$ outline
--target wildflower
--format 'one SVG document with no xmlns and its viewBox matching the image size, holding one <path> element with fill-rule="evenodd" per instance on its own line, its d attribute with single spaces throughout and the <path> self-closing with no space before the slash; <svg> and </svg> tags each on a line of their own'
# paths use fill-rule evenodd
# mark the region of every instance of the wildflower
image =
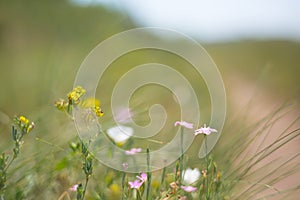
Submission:
<svg viewBox="0 0 300 200">
<path fill-rule="evenodd" d="M 15 117 L 15 123 L 23 133 L 23 134 L 28 133 L 32 130 L 35 126 L 34 122 L 30 122 L 27 118 L 23 116 L 18 116 L 20 117 Z"/>
<path fill-rule="evenodd" d="M 79 106 L 83 108 L 90 108 L 100 106 L 100 101 L 98 99 L 90 97 L 89 97 L 87 98 L 86 98 L 78 103 L 78 107 Z"/>
<path fill-rule="evenodd" d="M 147 181 L 147 174 L 145 173 L 141 173 L 141 175 L 136 177 L 141 180 L 143 182 Z"/>
<path fill-rule="evenodd" d="M 193 192 L 197 190 L 197 188 L 192 186 L 181 186 L 181 190 L 182 189 L 187 192 Z"/>
<path fill-rule="evenodd" d="M 139 177 L 138 175 L 136 180 L 132 182 L 128 182 L 128 183 L 132 189 L 139 189 L 146 180 L 147 182 L 147 174 L 145 173 L 141 173 L 141 174 Z"/>
<path fill-rule="evenodd" d="M 214 132 L 217 132 L 217 130 L 209 127 L 206 127 L 206 124 L 203 125 L 205 126 L 198 129 L 194 131 L 196 132 L 194 133 L 195 135 L 202 134 L 209 135 Z"/>
<path fill-rule="evenodd" d="M 19 118 L 19 122 L 20 121 L 22 126 L 27 126 L 27 125 L 29 122 L 29 120 L 23 116 L 20 116 Z"/>
<path fill-rule="evenodd" d="M 111 194 L 115 196 L 119 196 L 121 194 L 121 190 L 119 185 L 115 183 L 114 183 L 109 186 L 109 187 Z"/>
<path fill-rule="evenodd" d="M 136 180 L 132 182 L 128 182 L 128 183 L 130 186 L 130 188 L 135 189 L 139 189 L 143 183 L 144 182 L 138 181 L 140 180 Z"/>
<path fill-rule="evenodd" d="M 56 101 L 54 102 L 56 103 L 54 103 L 57 109 L 61 110 L 62 111 L 66 109 L 68 105 L 68 101 L 67 103 L 64 99 L 60 99 Z"/>
<path fill-rule="evenodd" d="M 184 184 L 189 185 L 194 183 L 199 179 L 200 175 L 200 171 L 196 168 L 194 169 L 188 168 L 185 170 L 183 170 L 182 175 L 182 179 Z"/>
<path fill-rule="evenodd" d="M 118 144 L 122 144 L 126 142 L 133 134 L 133 129 L 131 127 L 121 126 L 123 125 L 119 125 L 108 129 L 107 132 L 108 136 L 116 143 Z"/>
<path fill-rule="evenodd" d="M 26 132 L 28 133 L 35 127 L 35 123 L 33 122 L 31 122 L 28 126 Z"/>
<path fill-rule="evenodd" d="M 101 106 L 95 106 L 93 109 L 93 111 L 96 115 L 97 117 L 101 117 L 105 114 L 104 113 L 100 107 Z"/>
<path fill-rule="evenodd" d="M 89 108 L 87 109 L 91 108 L 94 113 L 95 113 L 97 117 L 102 117 L 104 114 L 100 106 L 100 101 L 98 99 L 94 98 L 87 98 L 83 100 L 78 103 L 78 107 L 79 106 L 83 108 Z"/>
<path fill-rule="evenodd" d="M 76 86 L 78 87 L 75 87 L 72 91 L 68 93 L 68 96 L 69 104 L 78 104 L 80 101 L 80 97 L 82 97 L 85 93 L 87 91 L 80 86 Z"/>
<path fill-rule="evenodd" d="M 137 153 L 139 153 L 143 150 L 140 148 L 133 148 L 124 152 L 126 153 L 124 154 L 129 155 L 133 155 Z"/>
<path fill-rule="evenodd" d="M 183 121 L 176 121 L 174 125 L 174 126 L 178 126 L 179 125 L 189 129 L 193 129 L 193 125 L 194 124 Z"/>
<path fill-rule="evenodd" d="M 125 170 L 128 169 L 128 164 L 129 163 L 126 162 L 122 163 L 123 170 L 124 168 Z"/>
<path fill-rule="evenodd" d="M 79 184 L 76 184 L 74 185 L 70 188 L 68 188 L 72 191 L 77 191 L 78 185 Z"/>
</svg>

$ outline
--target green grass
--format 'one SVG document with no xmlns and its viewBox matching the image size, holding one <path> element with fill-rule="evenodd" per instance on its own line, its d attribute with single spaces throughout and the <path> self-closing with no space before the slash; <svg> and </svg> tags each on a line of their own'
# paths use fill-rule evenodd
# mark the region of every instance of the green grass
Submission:
<svg viewBox="0 0 300 200">
<path fill-rule="evenodd" d="M 11 137 L 12 118 L 18 114 L 23 114 L 36 123 L 36 127 L 24 140 L 20 155 L 9 169 L 6 193 L 7 199 L 15 199 L 17 194 L 22 199 L 59 199 L 67 199 L 67 192 L 73 200 L 77 194 L 69 192 L 70 187 L 76 183 L 84 183 L 85 175 L 82 171 L 82 162 L 80 153 L 70 149 L 69 144 L 78 141 L 73 121 L 54 108 L 54 101 L 60 97 L 66 98 L 66 93 L 72 89 L 75 76 L 80 64 L 88 53 L 100 42 L 114 34 L 135 26 L 127 17 L 119 13 L 99 7 L 90 7 L 84 8 L 72 6 L 65 1 L 31 1 L 21 2 L 12 0 L 0 2 L 0 138 L 0 152 L 9 152 L 13 144 Z M 232 75 L 255 82 L 259 78 L 258 87 L 273 100 L 290 100 L 297 105 L 288 109 L 294 110 L 294 114 L 283 122 L 284 117 L 277 119 L 286 109 L 280 109 L 263 119 L 258 117 L 249 121 L 247 117 L 248 111 L 260 105 L 245 106 L 243 116 L 234 118 L 233 114 L 238 112 L 233 102 L 229 102 L 230 108 L 224 132 L 212 154 L 222 174 L 223 190 L 234 199 L 241 199 L 239 192 L 243 192 L 248 199 L 259 199 L 263 196 L 270 196 L 269 199 L 282 198 L 286 195 L 298 194 L 299 184 L 293 183 L 293 175 L 299 177 L 299 159 L 297 146 L 292 153 L 286 148 L 294 145 L 299 139 L 299 123 L 298 116 L 300 87 L 298 81 L 300 70 L 299 43 L 283 41 L 239 41 L 230 43 L 204 45 L 221 71 L 227 91 L 232 92 L 232 88 L 228 86 Z M 101 120 L 103 127 L 111 127 L 111 114 L 109 110 L 111 88 L 121 75 L 134 66 L 148 62 L 157 62 L 172 66 L 188 77 L 191 77 L 198 95 L 203 94 L 205 100 L 209 96 L 205 85 L 192 71 L 184 70 L 189 66 L 184 60 L 165 52 L 146 50 L 129 53 L 115 61 L 107 72 L 103 88 L 98 88 L 97 95 L 101 100 L 105 115 Z M 163 131 L 171 133 L 174 121 L 179 119 L 178 109 L 169 92 L 158 86 L 143 89 L 137 92 L 132 100 L 131 105 L 138 115 L 136 119 L 138 123 L 146 124 L 150 121 L 146 111 L 154 102 L 163 103 L 171 117 Z M 121 180 L 122 174 L 96 162 L 87 188 L 86 199 L 115 199 L 120 196 Z M 166 193 L 170 184 L 174 179 L 174 165 L 165 168 L 165 172 L 159 171 L 152 174 L 152 191 L 155 195 L 162 187 Z M 205 161 L 197 159 L 198 148 L 202 141 L 200 137 L 195 140 L 185 157 L 185 166 L 205 168 Z M 204 123 L 210 119 L 210 101 L 203 100 L 201 104 Z M 283 179 L 287 179 L 285 183 L 289 186 L 285 192 L 278 193 L 277 189 Z M 277 158 L 279 147 L 290 154 Z M 270 128 L 280 126 L 282 135 L 273 135 L 277 132 Z M 125 182 L 132 181 L 136 174 L 128 174 Z M 159 144 L 151 143 L 151 149 L 161 148 Z M 160 185 L 162 173 L 166 175 L 163 179 L 164 184 Z M 154 139 L 163 140 L 164 136 L 160 135 Z M 256 144 L 254 150 L 248 147 Z M 143 93 L 150 94 L 151 98 Z M 288 127 L 292 124 L 293 129 Z"/>
</svg>

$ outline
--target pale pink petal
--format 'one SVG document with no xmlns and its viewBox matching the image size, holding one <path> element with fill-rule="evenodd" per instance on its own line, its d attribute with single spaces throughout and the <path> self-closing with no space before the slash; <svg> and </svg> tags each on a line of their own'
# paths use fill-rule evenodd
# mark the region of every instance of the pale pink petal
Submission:
<svg viewBox="0 0 300 200">
<path fill-rule="evenodd" d="M 187 192 L 193 192 L 197 190 L 197 188 L 192 186 L 181 186 L 181 189 L 185 190 Z"/>
<path fill-rule="evenodd" d="M 70 189 L 72 191 L 77 191 L 78 185 L 79 184 L 77 184 L 73 185 Z"/>
<path fill-rule="evenodd" d="M 147 181 L 147 174 L 145 173 L 141 173 L 141 175 L 136 177 L 141 180 L 143 182 Z"/>
<path fill-rule="evenodd" d="M 202 134 L 209 135 L 214 132 L 217 132 L 217 130 L 209 127 L 206 127 L 206 124 L 203 125 L 205 126 L 198 129 L 194 131 L 196 132 L 194 133 L 195 135 Z"/>
<path fill-rule="evenodd" d="M 133 155 L 137 153 L 139 153 L 143 150 L 140 148 L 133 148 L 129 150 L 126 150 L 125 153 L 127 155 Z"/>
<path fill-rule="evenodd" d="M 126 162 L 122 163 L 122 165 L 123 169 L 127 169 L 128 168 L 128 164 L 129 163 Z"/>
<path fill-rule="evenodd" d="M 141 182 L 137 180 L 136 180 L 132 182 L 128 182 L 128 183 L 132 189 L 139 189 L 143 183 L 144 182 Z"/>
<path fill-rule="evenodd" d="M 193 129 L 193 125 L 194 124 L 183 121 L 176 121 L 174 125 L 174 126 L 178 126 L 179 125 L 189 129 Z"/>
</svg>

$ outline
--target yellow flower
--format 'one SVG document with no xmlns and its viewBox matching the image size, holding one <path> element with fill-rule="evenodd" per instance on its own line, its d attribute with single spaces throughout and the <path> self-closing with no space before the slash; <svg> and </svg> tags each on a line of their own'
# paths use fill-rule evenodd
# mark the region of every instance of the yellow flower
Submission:
<svg viewBox="0 0 300 200">
<path fill-rule="evenodd" d="M 86 92 L 87 91 L 80 86 L 78 86 L 76 87 L 70 92 L 68 94 L 69 103 L 72 104 L 72 103 L 77 104 L 80 102 L 80 97 L 82 97 Z"/>
<path fill-rule="evenodd" d="M 29 120 L 25 117 L 24 116 L 20 116 L 19 119 L 19 120 L 22 124 L 23 125 L 25 126 L 29 124 Z"/>
<path fill-rule="evenodd" d="M 87 98 L 78 103 L 78 107 L 79 106 L 83 108 L 92 108 L 92 110 L 96 115 L 98 117 L 102 117 L 104 114 L 100 106 L 100 101 L 98 99 L 94 98 Z"/>
<path fill-rule="evenodd" d="M 95 106 L 93 110 L 97 117 L 101 117 L 105 114 L 104 113 L 100 107 L 101 106 Z"/>
<path fill-rule="evenodd" d="M 109 187 L 110 191 L 111 191 L 112 195 L 117 196 L 119 196 L 121 194 L 121 190 L 120 186 L 114 183 L 115 184 L 111 184 Z"/>
<path fill-rule="evenodd" d="M 34 122 L 30 122 L 25 116 L 22 115 L 18 117 L 15 117 L 15 123 L 20 129 L 23 133 L 28 133 L 33 129 L 35 125 Z"/>
<path fill-rule="evenodd" d="M 26 132 L 29 133 L 35 126 L 34 122 L 31 122 L 27 128 Z"/>
<path fill-rule="evenodd" d="M 65 110 L 68 105 L 68 104 L 64 99 L 60 99 L 56 101 L 55 102 L 55 106 L 60 110 Z"/>
<path fill-rule="evenodd" d="M 83 100 L 78 104 L 78 105 L 84 108 L 90 108 L 98 106 L 100 107 L 100 101 L 98 99 L 94 98 L 87 98 Z"/>
</svg>

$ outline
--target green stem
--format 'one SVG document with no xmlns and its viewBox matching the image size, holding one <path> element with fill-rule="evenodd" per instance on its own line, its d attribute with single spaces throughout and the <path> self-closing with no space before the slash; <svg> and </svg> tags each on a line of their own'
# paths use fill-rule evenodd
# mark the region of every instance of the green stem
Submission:
<svg viewBox="0 0 300 200">
<path fill-rule="evenodd" d="M 5 174 L 7 170 L 13 162 L 14 161 L 16 157 L 13 157 L 10 161 L 6 166 L 4 170 Z"/>
<path fill-rule="evenodd" d="M 180 173 L 179 182 L 179 186 L 180 188 L 182 179 L 183 163 L 184 156 L 183 141 L 183 127 L 181 127 L 180 143 L 181 152 L 179 153 L 181 153 L 179 167 L 179 172 L 180 170 L 179 175 Z"/>
<path fill-rule="evenodd" d="M 137 194 L 137 200 L 142 200 L 142 198 L 139 190 L 138 189 L 136 190 Z"/>
<path fill-rule="evenodd" d="M 151 178 L 150 163 L 150 150 L 151 149 L 147 148 L 147 185 L 146 196 L 146 200 L 150 199 L 149 198 L 151 183 Z"/>
<path fill-rule="evenodd" d="M 166 167 L 164 167 L 162 173 L 161 179 L 160 190 L 165 188 L 163 186 L 164 183 L 166 171 Z"/>
<path fill-rule="evenodd" d="M 89 179 L 89 176 L 86 176 L 86 179 L 84 188 L 82 198 L 82 200 L 84 199 L 87 187 Z"/>
<path fill-rule="evenodd" d="M 206 156 L 205 154 L 206 166 L 206 199 L 209 200 L 208 187 L 208 175 L 207 177 L 208 171 L 208 167 L 209 163 L 208 162 L 207 147 L 207 137 L 205 134 L 204 138 L 205 136 L 205 150 Z"/>
<path fill-rule="evenodd" d="M 123 172 L 122 179 L 122 200 L 124 200 L 125 192 L 125 182 L 126 174 L 127 173 Z"/>
</svg>

